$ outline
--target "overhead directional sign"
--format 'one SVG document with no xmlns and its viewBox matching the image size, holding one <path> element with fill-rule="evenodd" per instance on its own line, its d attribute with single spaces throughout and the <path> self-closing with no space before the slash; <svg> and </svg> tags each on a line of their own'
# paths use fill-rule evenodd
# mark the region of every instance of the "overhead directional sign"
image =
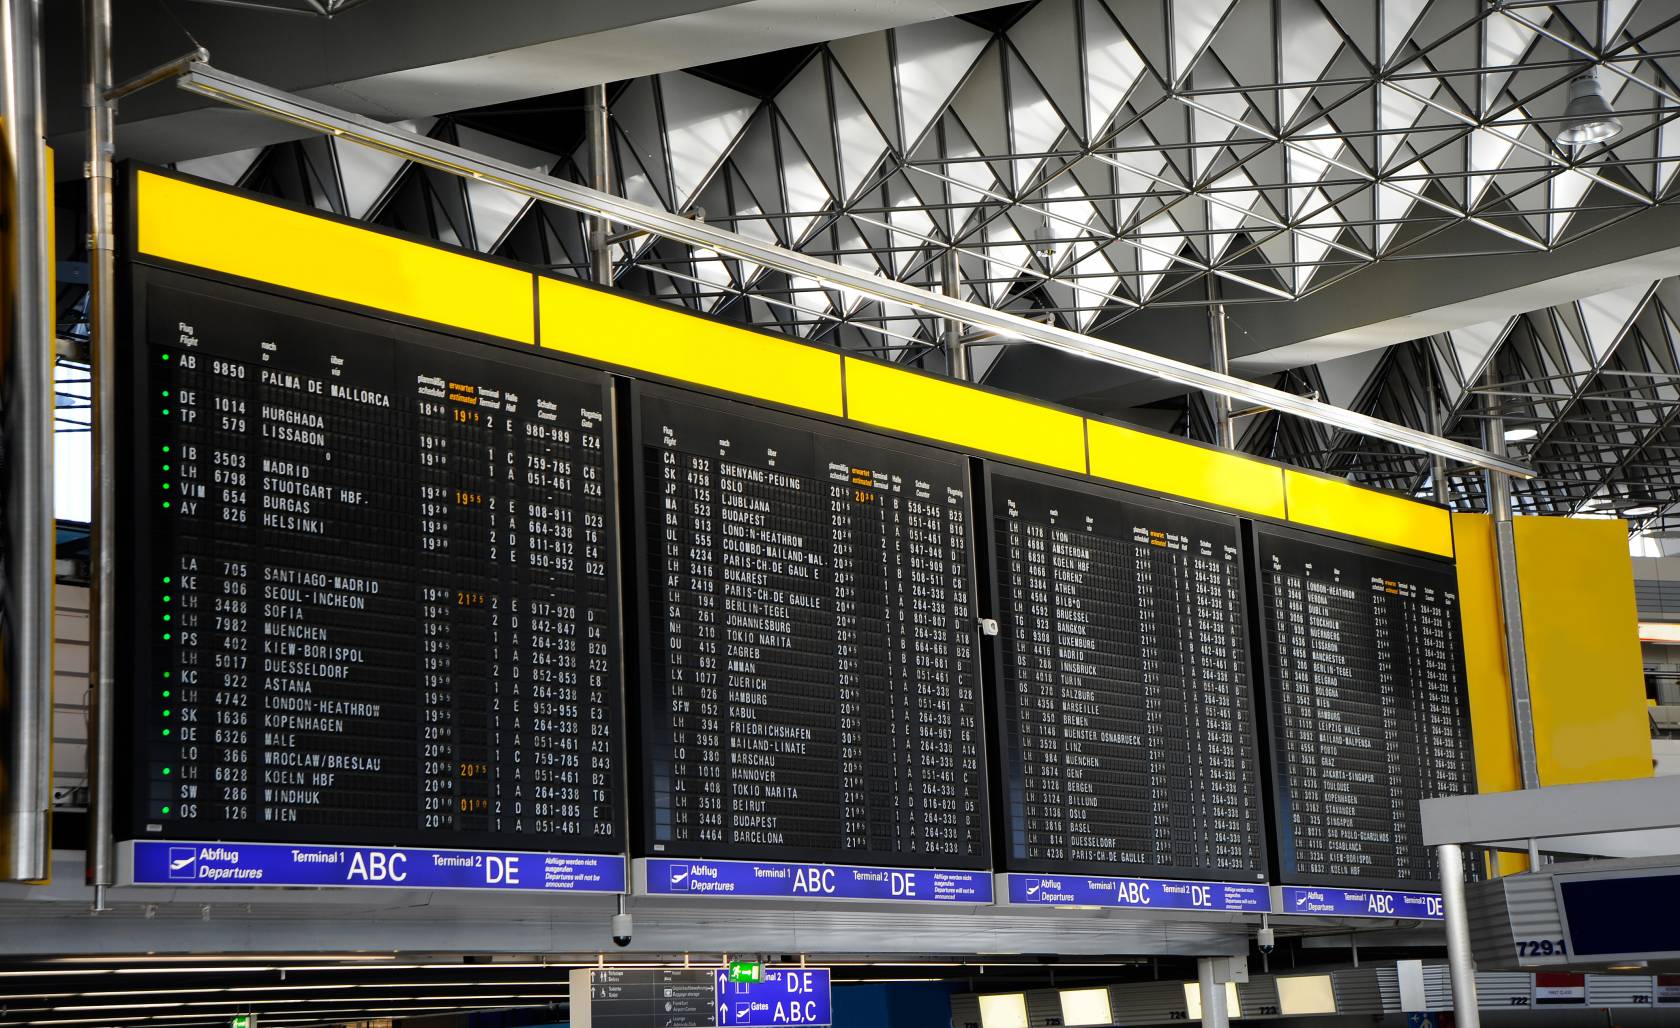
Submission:
<svg viewBox="0 0 1680 1028">
<path fill-rule="evenodd" d="M 637 891 L 657 895 L 705 897 L 770 898 L 981 904 L 992 903 L 992 874 L 981 871 L 894 868 L 779 862 L 649 858 L 637 861 Z"/>
<path fill-rule="evenodd" d="M 717 1028 L 779 1028 L 783 1026 L 824 1026 L 833 1024 L 830 971 L 826 968 L 762 968 L 762 981 L 750 982 L 732 980 L 732 968 L 716 971 Z"/>
<path fill-rule="evenodd" d="M 137 885 L 215 885 L 220 886 L 367 887 L 617 893 L 625 890 L 625 859 L 618 855 L 468 851 L 419 848 L 247 843 L 211 843 L 138 840 L 121 844 L 119 859 L 122 881 Z"/>
<path fill-rule="evenodd" d="M 1291 886 L 1274 887 L 1277 897 L 1273 907 L 1275 913 L 1320 916 L 1390 918 L 1440 920 L 1444 918 L 1441 895 L 1433 893 L 1410 892 L 1383 890 Z"/>
<path fill-rule="evenodd" d="M 1265 912 L 1271 909 L 1271 897 L 1266 886 L 1258 884 L 1074 875 L 1013 874 L 998 876 L 1007 880 L 1002 893 L 1010 905 L 1059 906 L 1097 906 L 1146 909 L 1197 910 L 1215 912 Z"/>
</svg>

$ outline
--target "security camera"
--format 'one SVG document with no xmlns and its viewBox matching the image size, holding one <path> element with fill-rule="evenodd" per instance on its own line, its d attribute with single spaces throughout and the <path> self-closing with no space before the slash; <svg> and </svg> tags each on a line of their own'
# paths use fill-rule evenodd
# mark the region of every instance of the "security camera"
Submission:
<svg viewBox="0 0 1680 1028">
<path fill-rule="evenodd" d="M 1256 939 L 1258 948 L 1262 954 L 1271 954 L 1275 947 L 1275 930 L 1269 927 L 1258 928 Z"/>
<path fill-rule="evenodd" d="M 611 918 L 611 933 L 614 944 L 620 947 L 627 947 L 631 945 L 633 928 L 632 915 L 628 913 L 618 913 Z"/>
</svg>

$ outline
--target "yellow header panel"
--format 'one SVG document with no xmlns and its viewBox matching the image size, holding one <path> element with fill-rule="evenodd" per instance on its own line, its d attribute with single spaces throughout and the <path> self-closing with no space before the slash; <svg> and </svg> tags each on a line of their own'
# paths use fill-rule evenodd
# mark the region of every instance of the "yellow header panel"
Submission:
<svg viewBox="0 0 1680 1028">
<path fill-rule="evenodd" d="M 1519 516 L 1513 525 L 1539 775 L 1543 786 L 1649 777 L 1652 772 L 1652 748 L 1631 564 L 1624 521 Z"/>
<path fill-rule="evenodd" d="M 1381 543 L 1451 558 L 1454 554 L 1451 519 L 1448 511 L 1400 497 L 1285 468 L 1284 479 L 1289 521 Z"/>
<path fill-rule="evenodd" d="M 962 448 L 994 453 L 1056 468 L 1084 473 L 1087 469 L 1083 419 L 1078 416 L 950 381 L 926 376 L 880 364 L 849 358 L 845 361 L 847 417 L 863 423 L 949 443 Z"/>
<path fill-rule="evenodd" d="M 144 254 L 333 299 L 526 344 L 534 343 L 531 273 L 180 180 L 142 171 L 138 175 L 138 247 Z"/>
<path fill-rule="evenodd" d="M 1282 468 L 1223 451 L 1205 448 L 1103 422 L 1086 421 L 1091 475 L 1164 493 L 1280 519 L 1285 517 L 1284 481 Z"/>
<path fill-rule="evenodd" d="M 550 278 L 537 279 L 541 346 L 689 383 L 839 417 L 843 414 L 840 354 L 834 351 L 707 320 L 664 305 L 648 303 Z"/>
</svg>

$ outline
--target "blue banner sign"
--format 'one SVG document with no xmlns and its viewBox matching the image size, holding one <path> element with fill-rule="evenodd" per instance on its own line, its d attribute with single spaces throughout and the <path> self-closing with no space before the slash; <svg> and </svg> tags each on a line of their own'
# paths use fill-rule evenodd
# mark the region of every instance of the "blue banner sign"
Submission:
<svg viewBox="0 0 1680 1028">
<path fill-rule="evenodd" d="M 1443 920 L 1442 900 L 1439 894 L 1380 890 L 1293 886 L 1280 886 L 1276 913 L 1324 916 L 1389 918 Z"/>
<path fill-rule="evenodd" d="M 1263 884 L 1229 883 L 1157 879 L 1011 873 L 1005 876 L 1007 902 L 1011 904 L 1060 906 L 1096 906 L 1141 909 L 1199 910 L 1214 912 L 1267 912 L 1272 908 L 1269 888 Z"/>
<path fill-rule="evenodd" d="M 131 882 L 137 885 L 175 885 L 333 887 L 375 887 L 609 893 L 625 892 L 625 860 L 620 855 L 577 855 L 531 852 L 500 852 L 411 848 L 241 843 L 191 843 L 139 840 L 130 843 Z"/>
<path fill-rule="evenodd" d="M 832 1024 L 830 971 L 826 968 L 790 968 L 765 968 L 763 981 L 757 982 L 729 982 L 727 969 L 716 971 L 717 1025 L 721 1028 L 784 1028 L 788 1026 L 826 1026 Z"/>
<path fill-rule="evenodd" d="M 643 891 L 653 895 L 850 900 L 987 904 L 992 902 L 992 877 L 990 872 L 773 862 L 663 858 L 648 858 L 641 862 Z"/>
</svg>

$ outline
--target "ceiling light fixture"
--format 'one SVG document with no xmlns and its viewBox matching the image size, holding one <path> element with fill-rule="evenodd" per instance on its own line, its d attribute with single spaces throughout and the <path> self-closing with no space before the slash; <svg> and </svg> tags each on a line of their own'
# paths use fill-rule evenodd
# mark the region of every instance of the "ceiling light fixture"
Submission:
<svg viewBox="0 0 1680 1028">
<path fill-rule="evenodd" d="M 1619 134 L 1623 127 L 1606 98 L 1595 69 L 1589 69 L 1570 82 L 1568 103 L 1565 110 L 1563 126 L 1558 135 L 1559 141 L 1572 146 L 1579 146 L 1607 140 Z"/>
<path fill-rule="evenodd" d="M 1519 442 L 1532 440 L 1538 436 L 1538 430 L 1533 428 L 1515 428 L 1504 431 L 1503 438 L 1506 442 Z"/>
<path fill-rule="evenodd" d="M 1649 504 L 1644 504 L 1627 508 L 1623 512 L 1624 515 L 1634 517 L 1642 517 L 1652 515 L 1657 513 L 1659 509 L 1657 506 Z"/>
</svg>

